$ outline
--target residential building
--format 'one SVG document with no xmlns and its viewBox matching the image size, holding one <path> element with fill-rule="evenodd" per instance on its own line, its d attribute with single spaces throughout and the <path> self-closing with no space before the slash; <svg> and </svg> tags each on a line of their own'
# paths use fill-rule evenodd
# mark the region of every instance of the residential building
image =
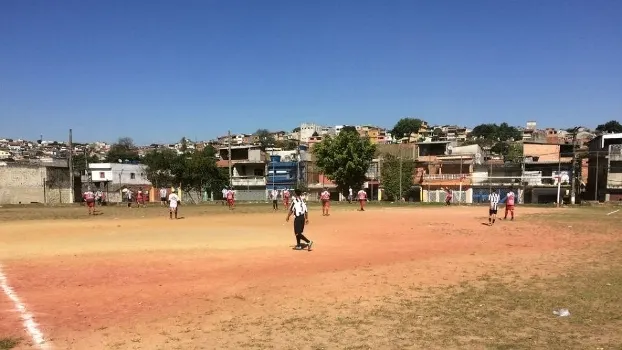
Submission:
<svg viewBox="0 0 622 350">
<path fill-rule="evenodd" d="M 299 156 L 296 151 L 283 151 L 273 152 L 267 151 L 270 155 L 270 161 L 267 165 L 266 186 L 266 192 L 275 189 L 282 190 L 287 189 L 291 190 L 295 189 L 304 178 L 304 174 L 306 170 L 306 166 L 304 162 L 298 162 L 298 158 Z"/>
<path fill-rule="evenodd" d="M 605 134 L 597 136 L 589 142 L 588 166 L 589 165 L 586 189 L 584 199 L 589 200 L 595 200 L 608 202 L 613 201 L 618 202 L 622 201 L 622 133 L 615 133 L 613 134 Z"/>
<path fill-rule="evenodd" d="M 128 189 L 136 193 L 138 190 L 149 191 L 150 197 L 150 201 L 154 200 L 151 182 L 148 179 L 146 173 L 146 166 L 142 164 L 128 163 L 90 163 L 88 166 L 88 175 L 82 177 L 82 182 L 83 186 L 92 185 L 94 190 L 100 190 L 106 193 L 106 197 L 109 202 L 122 202 L 122 189 Z M 161 184 L 152 184 L 158 186 Z"/>
<path fill-rule="evenodd" d="M 560 197 L 559 199 L 567 203 L 570 199 L 571 181 L 573 174 L 572 170 L 573 150 L 572 145 L 566 144 L 553 144 L 523 141 L 523 152 L 524 160 L 520 186 L 522 186 L 522 198 L 525 203 L 536 203 L 540 204 L 555 203 L 558 201 L 558 193 Z"/>
<path fill-rule="evenodd" d="M 471 188 L 471 175 L 476 165 L 481 165 L 483 158 L 483 149 L 477 144 L 465 146 L 455 146 L 451 141 L 438 141 L 436 142 L 422 142 L 417 144 L 419 151 L 419 156 L 417 160 L 417 177 L 422 189 L 422 197 L 424 201 L 439 202 L 444 202 L 446 193 L 445 188 L 451 188 L 454 195 L 454 200 L 463 203 L 470 203 L 472 189 Z"/>
<path fill-rule="evenodd" d="M 323 131 L 323 127 L 320 125 L 312 123 L 302 123 L 300 126 L 300 133 L 299 137 L 302 142 L 308 142 L 309 139 L 314 136 L 314 134 L 320 135 Z"/>
<path fill-rule="evenodd" d="M 231 146 L 231 155 L 229 155 L 229 147 L 224 147 L 218 148 L 220 159 L 217 163 L 218 167 L 228 168 L 231 163 L 232 171 L 231 183 L 237 193 L 237 199 L 242 200 L 265 200 L 266 176 L 266 167 L 267 159 L 265 154 L 259 146 L 247 145 Z"/>
</svg>

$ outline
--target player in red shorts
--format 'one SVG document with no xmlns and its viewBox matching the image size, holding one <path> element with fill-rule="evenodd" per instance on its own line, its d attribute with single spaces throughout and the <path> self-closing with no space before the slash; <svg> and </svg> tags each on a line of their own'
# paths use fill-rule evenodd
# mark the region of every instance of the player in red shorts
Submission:
<svg viewBox="0 0 622 350">
<path fill-rule="evenodd" d="M 91 191 L 90 187 L 89 187 L 86 192 L 83 193 L 83 199 L 86 203 L 88 210 L 88 215 L 93 215 L 95 210 L 94 208 L 95 206 L 95 194 Z"/>
<path fill-rule="evenodd" d="M 235 205 L 235 193 L 232 187 L 231 186 L 227 192 L 227 203 L 229 207 L 230 210 L 233 210 Z"/>
<path fill-rule="evenodd" d="M 287 189 L 286 188 L 283 192 L 282 197 L 283 195 L 283 204 L 286 210 L 289 210 L 291 195 L 290 191 Z"/>
<path fill-rule="evenodd" d="M 505 198 L 505 211 L 504 220 L 506 220 L 509 212 L 511 213 L 511 220 L 515 220 L 514 219 L 515 197 L 516 197 L 515 193 L 513 191 L 513 187 L 510 187 L 510 189 Z"/>
<path fill-rule="evenodd" d="M 320 197 L 322 205 L 323 216 L 329 216 L 330 202 L 330 194 L 326 188 L 323 189 L 325 190 L 321 193 Z"/>
<path fill-rule="evenodd" d="M 365 209 L 364 208 L 367 201 L 367 194 L 365 190 L 364 189 L 360 189 L 357 194 L 357 198 L 360 204 L 360 211 L 365 211 Z"/>
<path fill-rule="evenodd" d="M 452 197 L 453 197 L 452 192 L 449 188 L 445 188 L 446 194 L 446 198 L 445 203 L 448 207 L 449 206 L 451 205 Z"/>
</svg>

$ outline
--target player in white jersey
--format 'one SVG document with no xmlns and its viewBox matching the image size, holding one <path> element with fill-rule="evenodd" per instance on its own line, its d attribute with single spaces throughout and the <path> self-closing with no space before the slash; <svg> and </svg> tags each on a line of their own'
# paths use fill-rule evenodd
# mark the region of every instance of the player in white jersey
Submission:
<svg viewBox="0 0 622 350">
<path fill-rule="evenodd" d="M 489 220 L 489 225 L 493 225 L 495 222 L 498 210 L 499 200 L 500 202 L 500 197 L 499 193 L 497 193 L 495 189 L 492 189 L 491 192 L 488 197 L 489 203 L 489 215 L 488 222 Z"/>
<path fill-rule="evenodd" d="M 88 210 L 88 215 L 93 215 L 95 211 L 94 206 L 95 208 L 95 195 L 92 191 L 90 187 L 83 194 L 83 198 L 86 203 Z"/>
<path fill-rule="evenodd" d="M 169 218 L 173 220 L 173 214 L 175 219 L 178 219 L 178 206 L 180 205 L 181 201 L 175 190 L 173 190 L 171 194 L 168 196 L 169 210 Z"/>
</svg>

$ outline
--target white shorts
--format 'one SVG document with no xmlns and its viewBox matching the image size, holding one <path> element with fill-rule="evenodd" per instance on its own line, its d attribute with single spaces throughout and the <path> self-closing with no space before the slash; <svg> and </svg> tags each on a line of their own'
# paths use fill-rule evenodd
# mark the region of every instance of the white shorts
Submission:
<svg viewBox="0 0 622 350">
<path fill-rule="evenodd" d="M 177 210 L 177 207 L 179 206 L 170 206 L 170 208 L 169 206 L 170 210 Z"/>
</svg>

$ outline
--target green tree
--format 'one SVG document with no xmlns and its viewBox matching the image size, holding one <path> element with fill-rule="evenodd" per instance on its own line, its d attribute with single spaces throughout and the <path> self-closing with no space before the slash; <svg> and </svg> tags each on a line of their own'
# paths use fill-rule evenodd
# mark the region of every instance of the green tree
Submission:
<svg viewBox="0 0 622 350">
<path fill-rule="evenodd" d="M 145 155 L 143 162 L 147 166 L 146 173 L 147 177 L 155 186 L 180 186 L 184 189 L 199 191 L 213 191 L 217 192 L 228 183 L 228 175 L 226 169 L 219 169 L 216 164 L 216 149 L 211 146 L 206 146 L 203 150 L 190 153 L 186 153 L 178 154 L 174 151 L 169 149 L 153 150 Z"/>
<path fill-rule="evenodd" d="M 491 148 L 491 152 L 495 154 L 501 155 L 504 157 L 504 161 L 509 162 L 522 162 L 523 156 L 523 149 L 522 144 L 513 142 L 496 142 Z"/>
<path fill-rule="evenodd" d="M 601 124 L 596 127 L 596 131 L 600 133 L 622 133 L 622 126 L 619 122 L 615 120 L 611 120 L 603 124 Z"/>
<path fill-rule="evenodd" d="M 138 161 L 140 158 L 136 147 L 132 139 L 128 137 L 123 137 L 118 139 L 117 143 L 113 144 L 110 149 L 106 157 L 106 162 L 118 162 L 119 160 L 126 161 Z"/>
<path fill-rule="evenodd" d="M 418 133 L 419 130 L 423 122 L 421 119 L 415 118 L 401 118 L 395 125 L 391 131 L 392 136 L 396 138 L 400 138 L 409 137 L 413 133 Z"/>
<path fill-rule="evenodd" d="M 156 149 L 149 152 L 143 158 L 142 163 L 146 165 L 146 175 L 151 183 L 158 187 L 170 187 L 179 183 L 176 181 L 172 171 L 175 163 L 179 158 L 176 151 L 166 148 L 161 149 Z"/>
<path fill-rule="evenodd" d="M 275 139 L 273 135 L 269 130 L 265 129 L 259 129 L 253 134 L 256 138 L 257 137 L 259 145 L 262 151 L 264 151 L 269 147 L 273 147 L 275 144 Z"/>
<path fill-rule="evenodd" d="M 400 167 L 400 159 L 392 155 L 385 155 L 383 159 L 381 170 L 381 176 L 383 187 L 390 200 L 396 200 L 401 199 L 408 190 L 412 187 L 415 168 L 414 162 L 411 160 L 402 160 Z"/>
<path fill-rule="evenodd" d="M 476 126 L 473 130 L 470 135 L 473 138 L 484 140 L 486 144 L 493 145 L 497 142 L 516 141 L 522 139 L 522 132 L 515 127 L 511 126 L 506 123 L 499 124 L 501 125 L 493 124 L 483 124 Z"/>
<path fill-rule="evenodd" d="M 75 173 L 85 174 L 87 164 L 99 162 L 99 158 L 92 154 L 87 150 L 85 152 L 77 154 L 73 156 L 73 168 Z"/>
<path fill-rule="evenodd" d="M 316 158 L 316 165 L 320 171 L 337 184 L 339 190 L 345 194 L 349 187 L 356 188 L 360 188 L 366 179 L 366 173 L 370 166 L 377 147 L 372 144 L 369 139 L 360 137 L 356 130 L 343 128 L 339 135 L 332 137 L 328 136 L 313 147 L 313 152 Z"/>
</svg>

